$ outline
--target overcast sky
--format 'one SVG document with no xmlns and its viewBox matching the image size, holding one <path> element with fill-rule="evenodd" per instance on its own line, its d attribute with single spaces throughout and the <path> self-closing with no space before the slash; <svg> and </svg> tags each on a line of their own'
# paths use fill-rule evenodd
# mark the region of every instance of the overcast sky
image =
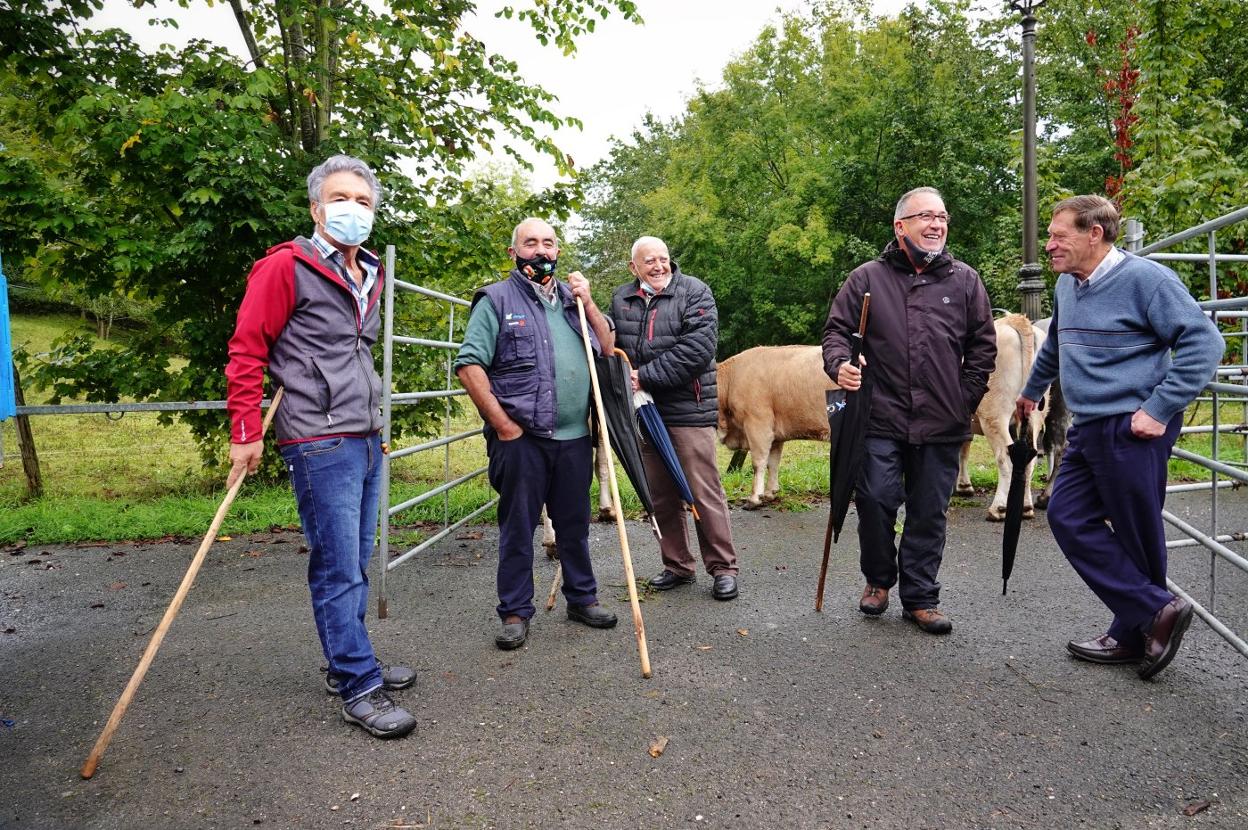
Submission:
<svg viewBox="0 0 1248 830">
<path fill-rule="evenodd" d="M 495 19 L 491 13 L 504 4 L 501 0 L 481 0 L 479 18 L 465 27 L 490 47 L 517 61 L 524 78 L 558 95 L 557 113 L 576 116 L 584 122 L 584 130 L 563 130 L 556 140 L 582 170 L 607 155 L 610 136 L 628 137 L 648 110 L 665 119 L 680 114 L 699 82 L 715 87 L 727 62 L 747 49 L 764 26 L 779 19 L 781 11 L 804 9 L 808 0 L 636 0 L 644 25 L 629 24 L 615 14 L 580 41 L 578 53 L 566 58 L 555 48 L 541 49 L 522 23 Z M 127 0 L 105 0 L 104 10 L 92 19 L 92 27 L 114 26 L 125 29 L 147 50 L 164 41 L 181 45 L 194 36 L 208 38 L 243 56 L 245 49 L 228 3 L 198 3 L 184 10 L 171 0 L 160 0 L 155 10 L 136 11 Z M 877 14 L 895 14 L 911 0 L 873 0 Z M 540 166 L 532 176 L 536 187 L 548 186 L 555 178 L 553 167 Z M 179 30 L 149 27 L 147 19 L 170 16 L 181 21 Z"/>
</svg>

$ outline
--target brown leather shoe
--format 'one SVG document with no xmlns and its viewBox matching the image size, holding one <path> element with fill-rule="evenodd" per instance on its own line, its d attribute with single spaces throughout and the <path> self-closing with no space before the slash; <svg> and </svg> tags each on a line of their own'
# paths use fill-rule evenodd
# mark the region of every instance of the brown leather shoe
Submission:
<svg viewBox="0 0 1248 830">
<path fill-rule="evenodd" d="M 868 584 L 864 589 L 860 600 L 859 609 L 862 613 L 873 616 L 882 615 L 889 605 L 889 589 L 873 586 Z"/>
<path fill-rule="evenodd" d="M 1179 597 L 1176 597 L 1158 611 L 1146 636 L 1144 651 L 1144 661 L 1137 672 L 1142 679 L 1148 679 L 1160 672 L 1169 664 L 1179 649 L 1184 635 L 1192 620 L 1194 611 L 1190 603 Z"/>
<path fill-rule="evenodd" d="M 1144 658 L 1143 649 L 1125 647 L 1106 634 L 1085 642 L 1068 642 L 1067 649 L 1074 657 L 1090 662 L 1104 664 L 1117 664 L 1137 662 Z"/>
<path fill-rule="evenodd" d="M 946 634 L 952 631 L 952 623 L 938 608 L 923 609 L 903 610 L 903 618 L 913 622 L 924 631 L 931 634 Z"/>
</svg>

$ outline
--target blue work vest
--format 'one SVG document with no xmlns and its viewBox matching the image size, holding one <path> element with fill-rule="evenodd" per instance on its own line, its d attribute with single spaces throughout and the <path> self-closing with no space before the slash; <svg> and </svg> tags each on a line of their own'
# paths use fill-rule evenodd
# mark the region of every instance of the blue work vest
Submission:
<svg viewBox="0 0 1248 830">
<path fill-rule="evenodd" d="M 498 318 L 499 328 L 493 361 L 487 370 L 492 392 L 510 418 L 530 434 L 548 438 L 553 436 L 557 420 L 554 355 L 545 307 L 524 275 L 513 269 L 508 279 L 479 289 L 474 295 L 473 306 L 483 297 L 488 297 Z M 557 294 L 562 304 L 564 321 L 579 335 L 581 327 L 575 298 L 566 284 L 558 281 Z M 600 348 L 596 335 L 590 327 L 589 338 L 596 354 Z"/>
</svg>

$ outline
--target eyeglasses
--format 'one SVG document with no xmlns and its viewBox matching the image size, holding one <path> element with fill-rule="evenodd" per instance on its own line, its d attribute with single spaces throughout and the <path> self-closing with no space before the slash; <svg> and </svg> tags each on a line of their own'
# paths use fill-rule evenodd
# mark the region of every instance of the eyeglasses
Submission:
<svg viewBox="0 0 1248 830">
<path fill-rule="evenodd" d="M 899 220 L 905 220 L 917 218 L 924 222 L 938 221 L 948 225 L 951 223 L 951 215 L 946 212 L 937 213 L 929 211 L 922 211 L 910 215 L 899 217 Z"/>
</svg>

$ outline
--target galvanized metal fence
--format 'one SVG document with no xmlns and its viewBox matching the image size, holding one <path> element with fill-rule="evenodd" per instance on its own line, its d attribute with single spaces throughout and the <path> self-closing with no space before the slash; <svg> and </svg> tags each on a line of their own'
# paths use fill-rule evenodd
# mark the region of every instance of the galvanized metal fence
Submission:
<svg viewBox="0 0 1248 830">
<path fill-rule="evenodd" d="M 400 449 L 392 449 L 384 456 L 379 545 L 378 617 L 388 617 L 388 573 L 447 537 L 461 527 L 491 509 L 498 501 L 496 496 L 454 522 L 450 522 L 450 495 L 453 489 L 486 472 L 485 466 L 451 479 L 450 449 L 452 444 L 483 434 L 481 427 L 451 435 L 451 398 L 467 394 L 462 388 L 455 388 L 452 370 L 453 354 L 461 344 L 453 342 L 457 309 L 467 309 L 470 305 L 469 301 L 396 279 L 394 265 L 395 247 L 387 245 L 383 335 L 383 440 L 388 448 L 391 440 L 392 409 L 394 405 L 432 399 L 444 399 L 446 404 L 441 437 Z M 438 390 L 393 392 L 394 348 L 396 344 L 446 351 L 443 389 Z M 392 463 L 401 459 L 440 448 L 443 450 L 443 483 L 396 505 L 390 505 Z M 395 290 L 410 293 L 447 306 L 445 341 L 394 334 Z M 440 497 L 444 500 L 439 530 L 408 550 L 392 558 L 390 551 L 391 544 L 390 519 L 404 511 Z"/>
<path fill-rule="evenodd" d="M 1218 299 L 1219 265 L 1225 263 L 1248 263 L 1248 255 L 1218 252 L 1217 231 L 1248 220 L 1247 207 L 1144 246 L 1144 230 L 1136 219 L 1125 222 L 1124 248 L 1157 261 L 1177 263 L 1207 263 L 1211 300 L 1199 304 L 1216 320 L 1239 320 L 1239 329 L 1224 332 L 1241 357 L 1233 364 L 1220 366 L 1214 379 L 1206 388 L 1208 395 L 1197 399 L 1212 405 L 1212 421 L 1207 425 L 1184 427 L 1183 434 L 1208 433 L 1212 444 L 1209 457 L 1176 447 L 1172 455 L 1208 469 L 1211 478 L 1203 483 L 1169 485 L 1167 493 L 1208 489 L 1210 498 L 1208 530 L 1201 530 L 1168 510 L 1163 511 L 1163 519 L 1186 537 L 1167 542 L 1168 550 L 1202 547 L 1209 551 L 1206 603 L 1197 602 L 1192 593 L 1167 579 L 1168 589 L 1192 603 L 1197 615 L 1241 654 L 1248 657 L 1248 642 L 1217 617 L 1219 566 L 1223 562 L 1248 574 L 1248 559 L 1227 545 L 1248 540 L 1248 532 L 1219 530 L 1219 491 L 1248 484 L 1248 364 L 1248 297 Z M 1233 461 L 1221 461 L 1222 435 L 1238 436 L 1239 458 Z M 1205 253 L 1173 252 L 1167 250 L 1201 237 L 1208 242 Z M 1227 424 L 1222 422 L 1222 408 L 1228 400 L 1240 408 L 1239 423 Z"/>
</svg>

